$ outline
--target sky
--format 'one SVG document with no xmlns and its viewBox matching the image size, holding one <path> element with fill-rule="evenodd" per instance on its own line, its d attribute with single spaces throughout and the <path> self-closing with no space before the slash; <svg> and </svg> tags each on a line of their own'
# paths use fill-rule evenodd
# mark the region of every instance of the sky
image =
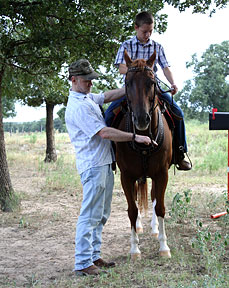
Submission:
<svg viewBox="0 0 229 288">
<path fill-rule="evenodd" d="M 229 28 L 229 7 L 223 9 L 217 10 L 215 14 L 211 17 L 206 14 L 192 14 L 191 9 L 189 9 L 181 13 L 176 9 L 170 6 L 167 6 L 160 12 L 168 15 L 168 27 L 165 33 L 160 35 L 157 33 L 153 33 L 152 39 L 161 44 L 164 48 L 167 59 L 169 61 L 174 78 L 179 90 L 182 89 L 185 81 L 192 78 L 193 74 L 191 69 L 186 69 L 186 62 L 191 61 L 191 57 L 195 52 L 199 58 L 211 44 L 219 44 L 224 41 L 229 39 L 228 26 Z M 45 104 L 43 107 L 35 108 L 19 105 L 21 104 L 16 104 L 17 117 L 5 119 L 6 122 L 17 122 L 36 121 L 46 117 L 46 113 Z M 61 106 L 59 105 L 54 107 L 54 118 L 57 117 L 57 113 Z M 166 82 L 166 80 L 161 72 L 158 72 L 158 76 L 162 81 Z"/>
</svg>

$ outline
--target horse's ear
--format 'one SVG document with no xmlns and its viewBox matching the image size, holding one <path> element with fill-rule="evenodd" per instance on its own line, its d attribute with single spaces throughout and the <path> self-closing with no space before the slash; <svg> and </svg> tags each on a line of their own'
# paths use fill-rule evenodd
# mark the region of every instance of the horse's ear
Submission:
<svg viewBox="0 0 229 288">
<path fill-rule="evenodd" d="M 126 66 L 129 67 L 133 61 L 132 60 L 129 56 L 125 48 L 124 53 L 124 58 L 126 62 Z"/>
<path fill-rule="evenodd" d="M 155 61 L 156 57 L 156 50 L 154 50 L 154 52 L 151 56 L 147 61 L 147 63 L 146 61 L 147 66 L 152 67 Z"/>
</svg>

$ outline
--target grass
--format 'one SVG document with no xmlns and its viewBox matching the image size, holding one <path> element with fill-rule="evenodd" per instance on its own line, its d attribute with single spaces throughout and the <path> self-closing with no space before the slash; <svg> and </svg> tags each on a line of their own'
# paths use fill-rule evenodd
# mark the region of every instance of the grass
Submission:
<svg viewBox="0 0 229 288">
<path fill-rule="evenodd" d="M 76 278 L 69 268 L 60 272 L 54 277 L 48 278 L 49 270 L 46 275 L 41 274 L 35 269 L 31 272 L 27 272 L 24 282 L 0 274 L 0 287 L 67 287 L 71 288 L 96 287 L 115 287 L 119 288 L 130 287 L 136 288 L 167 287 L 172 288 L 217 287 L 224 288 L 228 287 L 228 262 L 229 257 L 228 248 L 228 234 L 229 214 L 213 221 L 209 215 L 228 209 L 226 183 L 227 185 L 227 131 L 208 131 L 208 125 L 193 121 L 187 123 L 187 129 L 189 154 L 193 163 L 193 169 L 188 172 L 175 171 L 170 168 L 169 175 L 169 181 L 166 193 L 166 216 L 165 220 L 168 243 L 171 249 L 172 259 L 160 258 L 158 254 L 159 243 L 151 238 L 150 217 L 144 219 L 144 233 L 139 235 L 142 259 L 133 263 L 128 254 L 118 253 L 112 256 L 118 265 L 102 277 L 90 277 Z M 17 178 L 14 176 L 14 183 L 17 188 L 16 192 L 22 203 L 21 209 L 12 213 L 2 215 L 0 222 L 2 227 L 13 227 L 25 236 L 34 232 L 45 233 L 47 228 L 49 233 L 44 239 L 49 243 L 49 234 L 54 235 L 54 240 L 70 243 L 71 235 L 64 239 L 64 234 L 52 229 L 59 227 L 64 230 L 66 225 L 71 225 L 70 231 L 74 232 L 70 219 L 79 213 L 82 188 L 79 177 L 75 168 L 75 156 L 67 134 L 56 134 L 56 146 L 58 153 L 58 160 L 54 163 L 44 163 L 45 153 L 45 133 L 30 134 L 5 135 L 9 167 L 13 174 L 23 178 L 24 185 L 17 187 Z M 120 211 L 126 210 L 127 205 L 122 190 L 119 178 L 120 172 L 116 171 L 113 201 L 113 209 Z M 112 241 L 112 245 L 121 239 L 120 245 L 128 249 L 130 234 L 121 235 L 125 230 L 120 229 L 120 234 L 115 235 Z M 69 207 L 74 203 L 77 203 L 71 211 Z M 33 189 L 28 189 L 27 185 L 32 185 Z M 72 266 L 72 258 L 68 262 Z M 15 275 L 19 268 L 15 267 Z"/>
</svg>

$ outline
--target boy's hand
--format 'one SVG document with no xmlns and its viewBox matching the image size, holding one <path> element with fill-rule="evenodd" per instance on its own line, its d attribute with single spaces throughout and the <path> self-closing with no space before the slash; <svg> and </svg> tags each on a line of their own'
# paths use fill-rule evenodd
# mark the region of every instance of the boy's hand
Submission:
<svg viewBox="0 0 229 288">
<path fill-rule="evenodd" d="M 171 94 L 174 95 L 178 92 L 178 87 L 174 84 L 172 84 L 171 87 Z"/>
</svg>

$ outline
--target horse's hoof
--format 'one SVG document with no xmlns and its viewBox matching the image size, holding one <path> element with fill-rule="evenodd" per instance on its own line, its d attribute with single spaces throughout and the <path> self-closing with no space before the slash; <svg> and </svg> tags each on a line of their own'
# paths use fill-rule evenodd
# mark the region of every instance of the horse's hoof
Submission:
<svg viewBox="0 0 229 288">
<path fill-rule="evenodd" d="M 143 228 L 141 227 L 137 227 L 136 230 L 137 235 L 138 234 L 142 234 L 143 232 Z"/>
<path fill-rule="evenodd" d="M 134 261 L 141 259 L 141 253 L 134 253 L 136 254 L 131 254 L 131 260 Z"/>
<path fill-rule="evenodd" d="M 153 239 L 158 239 L 159 234 L 157 233 L 153 233 L 151 234 Z"/>
<path fill-rule="evenodd" d="M 162 257 L 169 258 L 171 258 L 171 255 L 170 250 L 166 250 L 168 251 L 159 251 L 159 255 Z"/>
</svg>

